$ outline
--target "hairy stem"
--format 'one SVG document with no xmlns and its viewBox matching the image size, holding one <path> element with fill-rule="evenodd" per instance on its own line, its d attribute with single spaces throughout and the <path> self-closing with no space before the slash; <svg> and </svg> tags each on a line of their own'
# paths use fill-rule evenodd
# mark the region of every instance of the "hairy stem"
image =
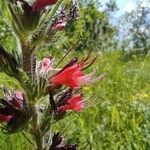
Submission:
<svg viewBox="0 0 150 150">
<path fill-rule="evenodd" d="M 22 41 L 22 63 L 23 69 L 26 73 L 30 80 L 33 80 L 34 72 L 35 70 L 33 69 L 35 64 L 35 58 L 33 53 L 34 49 L 33 47 L 32 49 L 28 43 L 23 43 Z M 32 112 L 32 124 L 31 122 L 32 130 L 32 134 L 35 140 L 36 145 L 37 149 L 38 150 L 44 150 L 44 141 L 42 132 L 40 128 L 39 120 L 39 116 L 38 111 L 35 105 L 36 104 L 30 103 L 30 107 Z"/>
<path fill-rule="evenodd" d="M 32 124 L 32 131 L 33 129 L 32 134 L 34 136 L 37 147 L 37 150 L 44 150 L 44 145 L 43 136 L 40 128 L 39 121 L 39 116 L 35 106 L 31 104 L 30 106 L 32 110 L 33 117 Z"/>
<path fill-rule="evenodd" d="M 32 79 L 32 70 L 33 56 L 33 49 L 31 49 L 28 45 L 24 44 L 22 44 L 22 61 L 23 69 L 27 74 L 30 79 Z"/>
<path fill-rule="evenodd" d="M 37 149 L 38 150 L 44 150 L 43 143 L 43 137 L 40 129 L 38 128 L 40 127 L 36 127 L 36 134 L 34 136 L 36 141 Z"/>
</svg>

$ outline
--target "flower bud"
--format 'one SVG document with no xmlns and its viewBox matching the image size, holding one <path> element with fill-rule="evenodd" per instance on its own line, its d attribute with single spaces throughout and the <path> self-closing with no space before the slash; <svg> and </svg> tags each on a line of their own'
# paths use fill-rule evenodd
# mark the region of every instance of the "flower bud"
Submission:
<svg viewBox="0 0 150 150">
<path fill-rule="evenodd" d="M 58 0 L 37 0 L 33 3 L 32 7 L 32 11 L 35 12 L 39 12 L 43 10 L 46 6 L 52 5 L 56 3 L 57 3 Z"/>
</svg>

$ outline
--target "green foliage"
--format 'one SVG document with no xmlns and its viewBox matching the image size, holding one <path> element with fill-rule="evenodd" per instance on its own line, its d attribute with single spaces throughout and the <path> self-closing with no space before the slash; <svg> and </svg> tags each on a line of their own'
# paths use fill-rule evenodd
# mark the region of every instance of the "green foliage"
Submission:
<svg viewBox="0 0 150 150">
<path fill-rule="evenodd" d="M 5 45 L 5 47 L 11 49 L 11 50 L 15 48 L 16 45 L 15 42 L 16 44 L 14 36 L 12 35 L 12 31 L 10 29 L 8 25 L 7 26 L 4 20 L 4 18 L 0 17 L 0 43 L 1 45 Z"/>
<path fill-rule="evenodd" d="M 15 57 L 15 52 L 14 55 L 8 52 L 0 45 L 0 71 L 2 71 L 9 75 L 10 76 L 14 76 L 14 77 L 18 74 L 19 70 L 18 72 L 19 65 L 19 62 L 17 61 Z M 17 58 L 17 53 L 16 56 Z"/>
<path fill-rule="evenodd" d="M 81 18 L 75 22 L 70 22 L 70 23 L 66 29 L 65 35 L 66 37 L 66 41 L 70 44 L 74 43 L 78 38 L 79 42 L 79 43 L 77 47 L 76 46 L 76 50 L 80 51 L 84 50 L 95 51 L 103 51 L 107 49 L 111 49 L 115 46 L 114 43 L 115 43 L 114 38 L 115 33 L 116 35 L 116 30 L 110 23 L 107 13 L 99 11 L 95 3 L 91 2 L 89 4 L 85 5 L 81 1 L 80 8 Z M 66 46 L 64 43 L 64 45 L 65 49 L 68 45 Z"/>
<path fill-rule="evenodd" d="M 149 140 L 150 141 L 149 131 L 150 125 L 150 116 L 149 112 L 150 106 L 150 101 L 149 103 L 150 95 L 149 91 L 150 83 L 150 77 L 149 73 L 150 65 L 150 58 L 142 59 L 135 56 L 132 60 L 124 61 L 123 56 L 121 52 L 111 52 L 99 56 L 97 62 L 93 68 L 97 68 L 97 74 L 108 71 L 107 76 L 99 83 L 93 86 L 84 87 L 84 92 L 89 95 L 93 93 L 93 96 L 99 98 L 99 104 L 86 110 L 79 114 L 73 114 L 69 117 L 57 123 L 55 127 L 56 129 L 60 129 L 60 128 L 65 130 L 65 134 L 69 139 L 70 143 L 75 142 L 79 142 L 79 145 L 86 146 L 87 142 L 90 141 L 92 145 L 93 150 L 111 149 L 148 149 L 150 146 Z M 12 148 L 21 149 L 25 142 L 24 136 L 20 135 L 12 137 L 5 135 L 1 141 L 1 145 L 2 149 L 6 150 L 6 143 L 8 136 L 9 138 L 9 144 L 12 145 Z M 27 148 L 25 149 L 29 149 L 32 147 L 30 143 L 26 144 Z M 74 56 L 80 54 L 76 53 L 73 53 Z M 17 141 L 19 142 L 14 142 L 14 140 Z M 66 130 L 64 129 L 68 126 Z M 0 77 L 3 78 L 4 76 Z"/>
<path fill-rule="evenodd" d="M 82 147 L 87 146 L 89 150 L 91 145 L 93 149 L 97 150 L 106 149 L 110 150 L 123 149 L 149 149 L 150 145 L 150 138 L 149 134 L 150 122 L 150 112 L 149 114 L 150 105 L 149 101 L 150 95 L 149 91 L 150 83 L 149 68 L 150 70 L 150 58 L 141 59 L 135 56 L 131 59 L 125 61 L 124 56 L 119 50 L 115 52 L 108 52 L 98 57 L 97 62 L 90 71 L 94 71 L 96 69 L 98 75 L 104 72 L 108 71 L 106 78 L 100 83 L 98 83 L 93 86 L 83 87 L 84 93 L 90 96 L 93 92 L 94 94 L 89 99 L 89 106 L 92 97 L 98 97 L 98 104 L 79 114 L 73 114 L 61 121 L 60 121 L 52 126 L 59 131 L 65 130 L 64 134 L 69 138 L 69 143 L 76 142 Z M 81 38 L 79 44 L 76 48 L 76 50 L 81 50 L 85 49 L 90 50 L 101 50 L 110 49 L 111 45 L 115 46 L 113 38 L 116 31 L 110 24 L 107 14 L 99 11 L 93 3 L 91 3 L 87 6 L 81 4 L 81 13 L 82 18 L 76 23 L 70 22 L 64 34 L 64 39 L 71 45 L 77 40 Z M 26 29 L 25 35 L 19 39 L 24 40 L 30 33 L 32 31 L 31 46 L 39 46 L 40 42 L 47 43 L 50 33 L 48 30 L 52 22 L 47 22 L 47 20 L 51 20 L 63 0 L 60 0 L 52 10 L 48 9 L 40 21 L 37 15 L 37 20 L 31 20 L 36 22 L 35 25 L 28 28 L 29 22 L 23 23 L 29 16 L 25 14 L 21 24 L 17 24 L 19 18 L 21 17 L 13 13 L 11 18 L 10 15 L 11 7 L 4 13 L 16 33 L 20 36 Z M 1 66 L 5 70 L 6 64 L 10 70 L 4 72 L 8 73 L 11 69 L 13 72 L 16 68 L 19 73 L 19 77 L 13 75 L 18 81 L 1 73 L 0 76 L 1 77 L 0 86 L 6 85 L 18 89 L 26 89 L 27 97 L 29 99 L 33 102 L 41 96 L 45 94 L 41 91 L 47 87 L 45 87 L 46 81 L 42 78 L 32 84 L 22 70 L 15 66 L 17 64 L 10 53 L 7 53 Z M 31 141 L 25 142 L 26 138 L 22 131 L 17 135 L 10 136 L 1 134 L 0 137 L 1 141 L 1 145 L 0 149 L 13 149 L 33 149 Z M 43 131 L 47 131 L 50 125 L 49 109 L 46 110 L 45 117 L 41 126 Z M 10 32 L 8 27 L 2 22 L 2 26 L 6 28 L 6 32 Z M 39 30 L 34 30 L 38 22 Z M 12 34 L 3 38 L 12 38 Z M 40 57 L 44 56 L 44 53 L 39 52 Z M 81 55 L 78 53 L 73 53 L 72 56 Z M 61 48 L 60 43 L 59 43 L 56 48 Z M 71 57 L 66 57 L 66 63 Z M 64 44 L 63 48 L 69 47 Z M 15 44 L 8 44 L 9 47 Z M 92 144 L 86 145 L 89 141 Z M 6 39 L 3 44 L 7 44 Z M 15 83 L 19 81 L 21 85 Z M 38 120 L 34 119 L 33 123 Z M 53 54 L 50 50 L 49 54 Z M 9 57 L 9 61 L 7 60 L 7 56 Z M 46 26 L 46 30 L 42 30 L 45 28 Z M 37 133 L 37 139 L 39 138 Z M 54 42 L 48 40 L 52 43 Z M 57 53 L 57 58 L 59 57 Z M 82 52 L 83 56 L 84 52 Z"/>
<path fill-rule="evenodd" d="M 150 6 L 148 5 L 143 5 L 144 1 L 137 0 L 137 2 L 135 8 L 135 9 L 128 13 L 125 13 L 123 17 L 121 18 L 122 20 L 122 24 L 120 24 L 123 31 L 122 34 L 122 36 L 124 36 L 122 44 L 123 49 L 126 49 L 131 51 L 131 52 L 139 54 L 140 53 L 145 55 L 149 53 L 150 47 L 150 42 L 149 38 L 150 34 L 149 31 L 150 21 L 149 23 L 150 10 L 149 12 Z"/>
<path fill-rule="evenodd" d="M 29 144 L 29 143 L 26 139 L 22 134 L 13 135 L 12 134 L 10 138 L 10 135 L 6 135 L 2 134 L 0 136 L 1 142 L 0 149 L 3 150 L 20 150 L 24 149 L 31 150 L 31 144 Z"/>
<path fill-rule="evenodd" d="M 62 128 L 66 123 L 71 124 L 68 128 L 69 132 L 67 134 L 71 137 L 70 141 L 73 141 L 75 138 L 82 145 L 89 141 L 91 142 L 94 150 L 108 149 L 112 150 L 121 149 L 148 149 L 150 146 L 149 139 L 150 137 L 148 133 L 150 122 L 149 123 L 150 115 L 149 113 L 150 105 L 149 99 L 150 97 L 149 89 L 150 85 L 150 80 L 149 71 L 150 67 L 149 63 L 150 58 L 143 60 L 136 57 L 132 60 L 126 62 L 122 60 L 122 54 L 119 52 L 114 52 L 105 54 L 98 59 L 99 64 L 93 67 L 97 67 L 99 73 L 104 72 L 107 67 L 109 71 L 108 75 L 104 78 L 102 82 L 90 87 L 85 87 L 86 94 L 89 93 L 89 94 L 94 93 L 93 97 L 94 96 L 99 97 L 99 102 L 98 106 L 89 109 L 79 115 L 77 114 L 72 116 L 72 119 L 69 118 L 62 122 Z"/>
</svg>

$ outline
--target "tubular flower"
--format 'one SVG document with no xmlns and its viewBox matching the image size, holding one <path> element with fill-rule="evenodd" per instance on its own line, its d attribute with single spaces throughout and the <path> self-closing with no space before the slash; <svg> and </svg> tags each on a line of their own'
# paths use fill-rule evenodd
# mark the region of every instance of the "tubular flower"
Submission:
<svg viewBox="0 0 150 150">
<path fill-rule="evenodd" d="M 67 103 L 64 105 L 59 107 L 59 110 L 64 111 L 69 110 L 73 110 L 77 112 L 81 112 L 79 111 L 83 110 L 84 106 L 84 101 L 83 103 L 82 96 L 81 95 L 77 95 L 75 96 L 74 96 L 67 100 Z"/>
<path fill-rule="evenodd" d="M 11 102 L 14 106 L 19 108 L 23 108 L 23 100 L 24 100 L 22 92 L 18 91 L 14 91 L 14 96 Z"/>
<path fill-rule="evenodd" d="M 66 21 L 60 21 L 62 20 L 58 21 L 57 23 L 53 24 L 52 29 L 55 30 L 63 30 L 65 27 L 67 23 Z"/>
<path fill-rule="evenodd" d="M 54 17 L 53 22 L 52 20 L 52 25 L 51 26 L 52 30 L 60 30 L 64 29 L 67 24 L 67 14 L 65 10 L 62 10 L 60 13 L 55 16 Z"/>
<path fill-rule="evenodd" d="M 80 83 L 79 82 L 80 77 L 83 77 L 84 75 L 81 70 L 81 69 L 83 65 L 81 64 L 79 65 L 74 65 L 67 68 L 62 71 L 58 74 L 56 76 L 52 77 L 51 82 L 56 85 L 66 85 L 72 88 L 77 87 L 78 87 L 82 84 Z"/>
<path fill-rule="evenodd" d="M 41 64 L 40 69 L 40 70 L 43 74 L 47 74 L 51 69 L 52 71 L 52 59 L 48 58 L 44 58 L 41 63 L 40 66 Z"/>
<path fill-rule="evenodd" d="M 5 115 L 1 115 L 0 113 L 0 122 L 9 122 L 12 117 L 13 116 L 8 115 L 10 116 Z"/>
<path fill-rule="evenodd" d="M 17 90 L 16 90 L 13 92 L 7 91 L 5 94 L 6 99 L 10 104 L 19 109 L 22 109 L 23 107 L 23 102 L 24 100 L 22 92 L 21 92 Z"/>
<path fill-rule="evenodd" d="M 58 0 L 37 0 L 33 3 L 32 7 L 32 11 L 38 12 L 44 9 L 46 6 L 55 4 L 55 2 L 56 4 Z"/>
<path fill-rule="evenodd" d="M 82 70 L 84 65 L 84 63 L 79 63 L 81 64 L 75 64 L 64 69 L 61 70 L 63 71 L 58 72 L 56 75 L 49 79 L 49 81 L 55 85 L 65 85 L 71 87 L 69 88 L 74 88 L 79 87 L 86 84 L 92 83 L 103 78 L 104 75 L 102 75 L 96 78 L 93 78 L 94 73 L 90 73 L 86 75 L 85 76 Z"/>
</svg>

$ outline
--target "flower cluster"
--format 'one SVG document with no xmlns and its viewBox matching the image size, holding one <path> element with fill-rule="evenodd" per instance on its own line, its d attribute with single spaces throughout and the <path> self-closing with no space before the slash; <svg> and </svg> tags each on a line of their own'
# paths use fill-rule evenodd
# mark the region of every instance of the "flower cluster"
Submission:
<svg viewBox="0 0 150 150">
<path fill-rule="evenodd" d="M 61 115 L 66 113 L 66 111 L 71 110 L 78 112 L 82 111 L 85 107 L 86 107 L 87 103 L 84 99 L 84 97 L 81 91 L 81 87 L 84 86 L 91 84 L 99 80 L 103 79 L 104 75 L 104 74 L 101 75 L 97 77 L 94 77 L 94 72 L 88 73 L 90 74 L 85 74 L 84 71 L 86 69 L 93 64 L 96 59 L 95 57 L 91 59 L 91 56 L 87 56 L 86 58 L 80 61 L 79 60 L 75 58 L 73 59 L 61 69 L 57 69 L 53 67 L 53 62 L 54 64 L 52 57 L 48 57 L 39 62 L 38 67 L 36 74 L 45 78 L 47 79 L 49 84 L 48 87 L 48 92 L 50 96 L 50 103 L 52 107 L 51 109 L 56 111 L 55 112 L 55 113 Z"/>
<path fill-rule="evenodd" d="M 59 96 L 56 100 L 54 100 L 55 105 L 53 108 L 57 109 L 59 113 L 61 112 L 65 112 L 68 110 L 72 110 L 78 112 L 79 112 L 85 108 L 86 104 L 86 103 L 83 99 L 83 94 L 76 91 L 80 91 L 79 88 L 80 90 L 82 86 L 88 85 L 102 79 L 104 76 L 104 74 L 101 75 L 95 78 L 93 72 L 85 75 L 84 72 L 85 69 L 92 65 L 95 60 L 95 58 L 90 59 L 89 55 L 88 57 L 79 62 L 78 61 L 77 59 L 73 59 L 66 65 L 60 70 L 55 73 L 50 77 L 48 79 L 50 86 L 50 90 L 54 88 L 51 87 L 53 87 L 59 90 L 61 88 L 66 87 L 67 89 L 64 93 L 64 89 L 61 95 L 60 93 Z"/>
</svg>

